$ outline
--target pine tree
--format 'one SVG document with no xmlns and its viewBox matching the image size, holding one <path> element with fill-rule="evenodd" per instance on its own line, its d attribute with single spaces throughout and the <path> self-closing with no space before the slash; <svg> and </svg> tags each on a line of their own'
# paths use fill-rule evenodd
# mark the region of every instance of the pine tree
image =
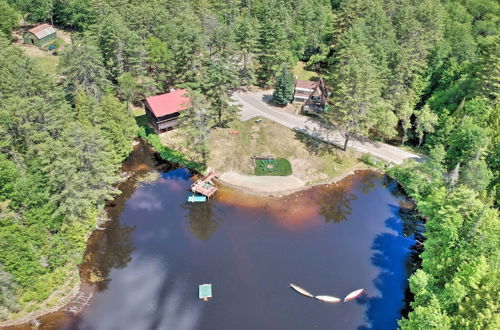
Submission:
<svg viewBox="0 0 500 330">
<path fill-rule="evenodd" d="M 291 102 L 293 98 L 294 94 L 294 81 L 292 73 L 285 67 L 283 67 L 280 74 L 277 76 L 276 81 L 275 89 L 273 93 L 273 102 L 280 105 L 285 105 Z"/>
<path fill-rule="evenodd" d="M 204 96 L 200 93 L 195 91 L 190 91 L 188 96 L 190 100 L 190 106 L 188 110 L 182 112 L 181 115 L 180 121 L 186 135 L 186 147 L 191 149 L 197 156 L 201 157 L 203 163 L 206 163 L 208 156 L 208 151 L 209 153 L 207 142 L 209 136 L 210 130 L 216 123 L 213 117 L 208 110 L 208 103 Z"/>
<path fill-rule="evenodd" d="M 287 45 L 286 33 L 281 25 L 273 18 L 267 15 L 261 26 L 260 31 L 259 47 L 260 51 L 258 58 L 260 66 L 258 72 L 258 77 L 262 86 L 269 86 L 275 75 L 283 64 L 287 64 L 290 60 L 291 55 Z"/>
<path fill-rule="evenodd" d="M 237 86 L 238 82 L 237 75 L 235 67 L 225 60 L 214 60 L 207 63 L 206 65 L 205 79 L 203 80 L 201 89 L 206 97 L 210 105 L 207 110 L 211 113 L 217 126 L 223 127 L 236 118 L 238 113 L 238 107 L 230 102 L 229 91 Z"/>
<path fill-rule="evenodd" d="M 369 128 L 374 124 L 369 120 L 374 117 L 369 115 L 380 101 L 381 85 L 379 80 L 378 71 L 368 47 L 364 43 L 364 37 L 361 25 L 354 24 L 352 28 L 345 34 L 336 56 L 335 62 L 330 80 L 335 87 L 330 98 L 332 105 L 333 111 L 328 112 L 325 117 L 338 128 L 344 139 L 344 150 L 346 150 L 349 141 L 353 138 L 359 135 L 367 135 Z"/>
<path fill-rule="evenodd" d="M 77 41 L 66 49 L 65 53 L 61 58 L 60 66 L 64 84 L 68 91 L 74 95 L 80 89 L 86 94 L 98 99 L 102 96 L 110 84 L 106 77 L 106 71 L 103 65 L 102 56 L 96 47 L 86 44 L 81 41 Z"/>
</svg>

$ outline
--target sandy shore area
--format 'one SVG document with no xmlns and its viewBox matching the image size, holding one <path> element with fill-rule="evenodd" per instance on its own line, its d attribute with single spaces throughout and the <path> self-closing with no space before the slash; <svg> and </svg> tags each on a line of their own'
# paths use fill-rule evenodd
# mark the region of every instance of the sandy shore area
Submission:
<svg viewBox="0 0 500 330">
<path fill-rule="evenodd" d="M 285 196 L 317 185 L 330 184 L 338 182 L 359 170 L 367 169 L 370 167 L 364 166 L 358 166 L 338 176 L 313 185 L 306 185 L 304 181 L 292 175 L 284 177 L 278 176 L 253 176 L 240 174 L 232 171 L 223 173 L 218 179 L 221 184 L 240 190 L 246 194 L 264 196 Z"/>
<path fill-rule="evenodd" d="M 288 176 L 253 176 L 245 175 L 230 171 L 224 173 L 219 177 L 218 181 L 223 184 L 240 190 L 246 193 L 258 195 L 282 195 L 291 193 L 306 188 L 306 186 L 304 182 L 298 178 L 292 175 Z"/>
</svg>

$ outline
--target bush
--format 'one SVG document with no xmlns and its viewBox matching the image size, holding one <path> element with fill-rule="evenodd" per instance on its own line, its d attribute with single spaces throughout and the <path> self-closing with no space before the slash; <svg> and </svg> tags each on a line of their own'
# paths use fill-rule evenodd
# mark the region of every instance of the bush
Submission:
<svg viewBox="0 0 500 330">
<path fill-rule="evenodd" d="M 381 169 L 385 169 L 386 165 L 384 162 L 375 160 L 369 153 L 365 153 L 358 159 L 364 163 L 370 166 L 375 167 Z"/>
<path fill-rule="evenodd" d="M 364 153 L 360 158 L 361 161 L 366 164 L 370 166 L 375 166 L 375 162 L 371 155 L 368 153 Z"/>
<path fill-rule="evenodd" d="M 141 126 L 138 133 L 139 137 L 147 141 L 159 154 L 162 159 L 175 163 L 177 163 L 190 169 L 195 170 L 199 172 L 205 172 L 206 166 L 202 164 L 185 159 L 185 155 L 178 151 L 173 150 L 167 147 L 162 144 L 159 137 L 150 127 L 146 126 Z"/>
<path fill-rule="evenodd" d="M 258 176 L 287 176 L 292 174 L 292 170 L 290 162 L 286 159 L 282 158 L 275 159 L 257 159 L 255 162 L 255 169 L 254 173 Z"/>
</svg>

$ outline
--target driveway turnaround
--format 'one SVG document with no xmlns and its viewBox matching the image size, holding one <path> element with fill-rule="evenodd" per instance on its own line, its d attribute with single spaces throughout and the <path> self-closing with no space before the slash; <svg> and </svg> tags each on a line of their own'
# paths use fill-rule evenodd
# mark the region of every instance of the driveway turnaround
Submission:
<svg viewBox="0 0 500 330">
<path fill-rule="evenodd" d="M 331 127 L 326 127 L 311 117 L 290 114 L 268 104 L 265 100 L 268 99 L 272 91 L 260 91 L 256 92 L 238 92 L 231 95 L 235 102 L 240 105 L 240 116 L 243 121 L 258 116 L 264 117 L 285 126 L 303 133 L 322 141 L 342 147 L 345 140 L 340 133 Z M 379 142 L 370 141 L 350 140 L 348 147 L 359 152 L 368 153 L 379 159 L 397 164 L 402 164 L 404 160 L 409 159 L 421 160 L 420 156 L 406 151 L 394 146 Z"/>
</svg>

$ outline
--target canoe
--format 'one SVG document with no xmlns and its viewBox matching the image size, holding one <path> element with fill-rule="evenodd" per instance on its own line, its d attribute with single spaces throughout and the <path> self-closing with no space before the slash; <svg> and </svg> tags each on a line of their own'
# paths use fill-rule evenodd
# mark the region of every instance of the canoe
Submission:
<svg viewBox="0 0 500 330">
<path fill-rule="evenodd" d="M 329 303 L 337 303 L 343 300 L 340 299 L 332 296 L 321 295 L 319 296 L 315 296 L 316 299 L 319 300 Z"/>
<path fill-rule="evenodd" d="M 359 289 L 350 293 L 344 298 L 344 302 L 346 302 L 354 299 L 361 295 L 364 291 L 364 289 Z"/>
<path fill-rule="evenodd" d="M 290 282 L 290 287 L 296 291 L 300 293 L 305 296 L 312 298 L 314 297 L 311 293 L 304 289 L 298 286 L 291 283 Z"/>
</svg>

